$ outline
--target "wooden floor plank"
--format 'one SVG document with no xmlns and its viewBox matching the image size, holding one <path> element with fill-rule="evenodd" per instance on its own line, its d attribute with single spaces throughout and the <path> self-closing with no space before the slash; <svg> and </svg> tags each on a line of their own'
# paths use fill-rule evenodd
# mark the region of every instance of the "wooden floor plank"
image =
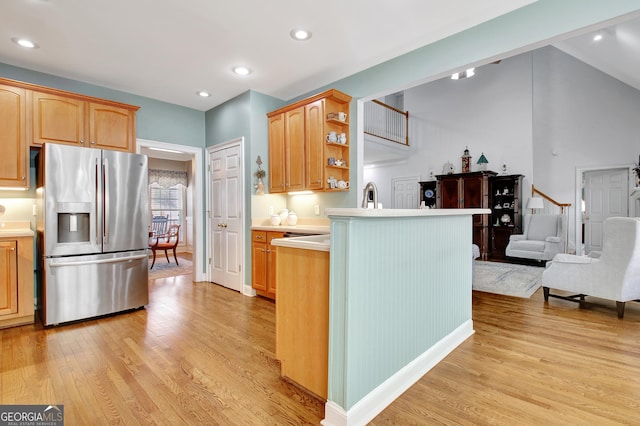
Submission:
<svg viewBox="0 0 640 426">
<path fill-rule="evenodd" d="M 0 331 L 0 404 L 64 404 L 67 424 L 123 424 L 292 425 L 319 424 L 324 414 L 324 403 L 279 377 L 280 367 L 275 357 L 275 303 L 262 297 L 250 298 L 211 283 L 192 283 L 189 275 L 157 279 L 150 283 L 150 303 L 146 309 L 44 330 L 29 325 Z M 629 303 L 623 321 L 616 317 L 615 304 L 604 300 L 580 309 L 577 304 L 561 300 L 544 301 L 540 290 L 528 299 L 473 292 L 474 334 L 372 421 L 371 425 L 484 425 L 542 424 L 549 425 L 584 424 L 612 425 L 640 423 L 640 304 Z"/>
</svg>

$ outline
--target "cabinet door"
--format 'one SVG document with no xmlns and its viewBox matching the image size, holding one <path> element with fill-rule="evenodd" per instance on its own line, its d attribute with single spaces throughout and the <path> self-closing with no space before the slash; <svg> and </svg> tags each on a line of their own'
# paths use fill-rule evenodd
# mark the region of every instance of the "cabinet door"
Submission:
<svg viewBox="0 0 640 426">
<path fill-rule="evenodd" d="M 285 160 L 284 113 L 269 118 L 268 125 L 268 141 L 269 162 L 268 167 L 269 173 L 267 177 L 269 184 L 269 193 L 285 192 L 285 181 L 286 177 L 285 164 Z"/>
<path fill-rule="evenodd" d="M 96 148 L 117 150 L 129 152 L 135 151 L 135 112 L 128 109 L 94 103 L 89 103 L 89 136 L 90 146 Z"/>
<path fill-rule="evenodd" d="M 0 315 L 6 315 L 18 313 L 18 292 L 17 269 L 17 246 L 16 241 L 0 241 Z"/>
<path fill-rule="evenodd" d="M 440 199 L 441 203 L 440 208 L 460 208 L 459 193 L 459 184 L 458 179 L 447 179 L 442 179 L 439 183 L 439 187 Z"/>
<path fill-rule="evenodd" d="M 267 249 L 267 255 L 266 259 L 267 265 L 267 270 L 266 291 L 271 294 L 275 297 L 276 289 L 276 261 L 277 251 L 275 246 L 271 246 L 269 245 Z"/>
<path fill-rule="evenodd" d="M 320 100 L 310 104 L 305 107 L 305 167 L 306 173 L 305 188 L 311 190 L 323 188 L 324 157 L 323 153 L 324 143 L 324 101 Z"/>
<path fill-rule="evenodd" d="M 285 113 L 285 152 L 286 176 L 286 191 L 293 191 L 304 190 L 305 182 L 305 168 L 304 170 L 305 155 L 304 151 L 305 145 L 305 108 L 301 107 Z"/>
<path fill-rule="evenodd" d="M 462 192 L 463 194 L 463 208 L 479 208 L 483 206 L 482 202 L 483 198 L 483 181 L 482 177 L 472 177 L 468 178 L 462 178 L 463 186 Z"/>
<path fill-rule="evenodd" d="M 275 238 L 282 238 L 285 234 L 281 232 L 268 232 L 267 235 L 268 244 L 266 254 L 267 252 L 267 292 L 275 297 L 276 291 L 276 270 L 277 248 L 276 246 L 271 245 L 271 240 Z"/>
<path fill-rule="evenodd" d="M 483 203 L 484 193 L 483 176 L 477 177 L 462 178 L 462 191 L 463 197 L 462 204 L 462 208 L 482 208 L 487 207 Z M 479 225 L 482 223 L 483 215 L 473 215 L 473 221 L 474 225 Z"/>
<path fill-rule="evenodd" d="M 33 92 L 32 97 L 33 131 L 33 137 L 32 144 L 36 145 L 40 145 L 46 142 L 50 142 L 64 144 L 85 145 L 85 102 L 80 100 L 45 93 Z"/>
<path fill-rule="evenodd" d="M 267 291 L 267 243 L 252 242 L 252 287 L 257 290 L 262 291 Z"/>
<path fill-rule="evenodd" d="M 5 85 L 0 85 L 0 128 L 0 146 L 2 146 L 2 155 L 0 155 L 0 187 L 28 188 L 28 160 L 26 140 L 26 90 Z"/>
</svg>

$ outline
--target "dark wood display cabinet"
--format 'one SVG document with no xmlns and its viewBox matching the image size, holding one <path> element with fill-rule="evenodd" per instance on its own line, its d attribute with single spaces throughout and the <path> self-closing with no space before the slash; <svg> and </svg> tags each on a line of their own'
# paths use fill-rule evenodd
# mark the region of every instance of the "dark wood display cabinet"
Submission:
<svg viewBox="0 0 640 426">
<path fill-rule="evenodd" d="M 490 179 L 498 173 L 491 171 L 481 171 L 475 172 L 445 175 L 437 175 L 437 208 L 491 208 L 490 199 Z M 479 247 L 482 259 L 487 261 L 491 248 L 489 244 L 490 238 L 490 215 L 473 215 L 473 243 Z"/>
<path fill-rule="evenodd" d="M 506 260 L 505 251 L 511 235 L 522 233 L 522 196 L 521 192 L 523 175 L 497 175 L 490 178 L 490 206 L 492 213 L 490 218 L 491 222 L 491 259 L 500 260 Z"/>
<path fill-rule="evenodd" d="M 437 181 L 427 181 L 423 182 L 419 182 L 420 188 L 420 205 L 423 201 L 426 207 L 431 208 L 436 208 L 437 194 Z"/>
</svg>

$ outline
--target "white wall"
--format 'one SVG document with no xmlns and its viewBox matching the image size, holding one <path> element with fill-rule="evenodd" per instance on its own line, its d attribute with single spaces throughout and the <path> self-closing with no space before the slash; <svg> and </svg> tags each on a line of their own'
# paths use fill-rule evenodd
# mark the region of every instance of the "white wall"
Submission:
<svg viewBox="0 0 640 426">
<path fill-rule="evenodd" d="M 574 203 L 576 168 L 631 164 L 640 155 L 640 91 L 633 88 L 553 48 L 546 48 L 535 52 L 534 61 L 534 97 L 535 105 L 533 146 L 534 150 L 534 168 L 535 184 L 558 201 Z"/>
<path fill-rule="evenodd" d="M 448 161 L 455 165 L 456 172 L 461 172 L 461 157 L 467 145 L 472 156 L 473 170 L 477 170 L 477 160 L 483 152 L 489 161 L 488 169 L 500 172 L 502 164 L 507 164 L 509 173 L 520 173 L 530 177 L 533 169 L 532 147 L 531 54 L 525 54 L 504 60 L 499 64 L 491 64 L 478 69 L 474 77 L 455 81 L 447 78 L 407 90 L 404 97 L 405 108 L 410 114 L 410 142 L 413 152 L 400 164 L 364 169 L 364 181 L 375 181 L 379 190 L 379 199 L 386 206 L 391 206 L 391 179 L 395 177 L 421 176 L 421 180 L 429 180 L 430 172 L 436 175 L 442 173 L 443 164 Z"/>
<path fill-rule="evenodd" d="M 628 165 L 640 155 L 640 92 L 552 47 L 546 47 L 504 60 L 499 64 L 490 64 L 477 69 L 474 77 L 456 81 L 447 78 L 407 90 L 405 94 L 405 108 L 410 112 L 410 142 L 417 149 L 402 164 L 365 170 L 364 179 L 376 182 L 380 191 L 379 198 L 386 206 L 391 206 L 391 178 L 418 175 L 427 181 L 431 170 L 436 174 L 442 173 L 442 164 L 450 160 L 460 172 L 463 149 L 468 146 L 475 163 L 482 151 L 489 160 L 489 169 L 500 173 L 503 162 L 507 164 L 509 174 L 525 174 L 523 193 L 525 206 L 532 184 L 559 202 L 575 204 L 575 168 Z"/>
</svg>

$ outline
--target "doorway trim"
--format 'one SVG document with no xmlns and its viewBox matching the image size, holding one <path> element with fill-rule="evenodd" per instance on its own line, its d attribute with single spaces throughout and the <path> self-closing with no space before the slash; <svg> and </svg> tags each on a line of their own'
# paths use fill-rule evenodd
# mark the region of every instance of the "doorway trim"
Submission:
<svg viewBox="0 0 640 426">
<path fill-rule="evenodd" d="M 245 197 L 246 193 L 244 182 L 245 160 L 245 137 L 238 137 L 238 138 L 214 145 L 206 148 L 206 181 L 205 185 L 206 191 L 205 201 L 206 215 L 206 222 L 208 225 L 211 218 L 210 202 L 211 203 L 210 193 L 211 172 L 209 167 L 211 160 L 211 155 L 215 152 L 238 146 L 240 149 L 240 163 L 239 184 L 241 201 L 240 224 L 240 267 L 242 283 L 241 294 L 248 296 L 255 296 L 255 292 L 247 282 L 247 273 L 245 265 L 246 247 L 245 241 L 246 227 L 245 221 L 247 205 Z M 211 282 L 212 271 L 211 264 L 208 260 L 212 255 L 212 238 L 211 229 L 206 227 L 207 245 L 206 279 Z"/>
<path fill-rule="evenodd" d="M 142 148 L 155 148 L 176 151 L 192 155 L 192 174 L 194 179 L 193 198 L 193 238 L 195 242 L 193 253 L 192 273 L 193 281 L 204 281 L 205 277 L 203 272 L 204 246 L 204 237 L 201 231 L 203 224 L 203 210 L 201 193 L 203 186 L 203 157 L 201 148 L 193 147 L 177 144 L 142 139 L 138 138 L 136 142 L 136 152 L 140 153 Z"/>
<path fill-rule="evenodd" d="M 613 169 L 624 169 L 628 170 L 628 176 L 627 191 L 629 199 L 627 216 L 631 217 L 635 216 L 635 204 L 634 204 L 630 194 L 630 188 L 633 186 L 631 180 L 633 177 L 632 166 L 626 165 L 613 165 L 609 166 L 587 167 L 576 167 L 574 218 L 574 243 L 576 254 L 577 256 L 583 255 L 582 243 L 581 239 L 582 231 L 581 227 L 582 221 L 582 211 L 581 207 L 582 203 L 582 193 L 584 177 L 584 173 L 593 171 L 597 171 Z"/>
</svg>

